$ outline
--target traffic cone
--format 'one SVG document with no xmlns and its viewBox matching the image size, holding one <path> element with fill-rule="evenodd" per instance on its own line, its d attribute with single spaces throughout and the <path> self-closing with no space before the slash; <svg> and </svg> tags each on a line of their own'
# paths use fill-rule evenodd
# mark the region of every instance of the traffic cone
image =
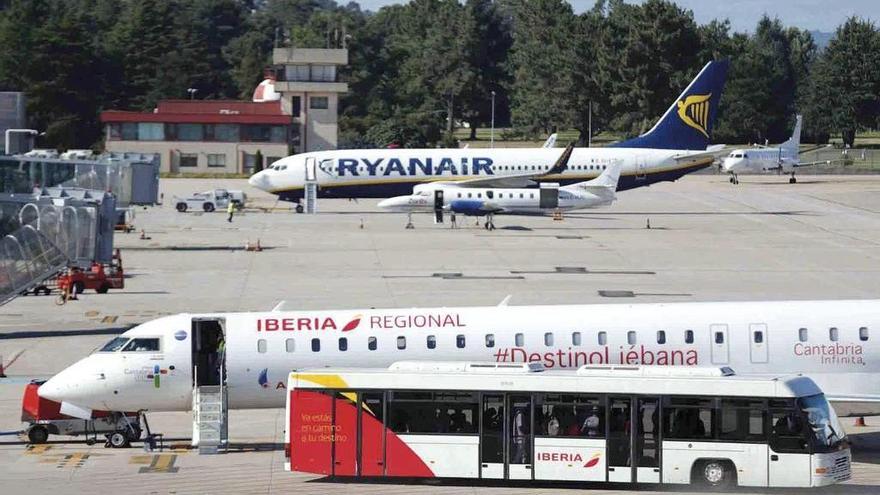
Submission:
<svg viewBox="0 0 880 495">
<path fill-rule="evenodd" d="M 1 355 L 0 358 L 0 378 L 6 378 L 6 376 L 4 370 L 3 359 Z"/>
<path fill-rule="evenodd" d="M 866 425 L 864 417 L 857 417 L 854 424 L 854 427 L 865 427 L 868 425 Z M 1 370 L 3 369 L 1 367 L 0 370 Z M 1 374 L 2 374 L 2 370 L 0 373 Z"/>
<path fill-rule="evenodd" d="M 259 239 L 257 239 L 255 248 L 254 250 L 258 252 L 261 252 L 262 250 L 261 244 Z"/>
</svg>

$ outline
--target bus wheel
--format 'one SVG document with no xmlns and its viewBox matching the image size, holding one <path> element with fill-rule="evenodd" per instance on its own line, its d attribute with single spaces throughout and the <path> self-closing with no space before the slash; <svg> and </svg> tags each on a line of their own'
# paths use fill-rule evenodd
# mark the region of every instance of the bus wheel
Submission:
<svg viewBox="0 0 880 495">
<path fill-rule="evenodd" d="M 702 463 L 697 473 L 703 484 L 711 487 L 724 488 L 735 485 L 735 474 L 733 466 L 729 461 L 719 460 L 707 460 Z"/>
<path fill-rule="evenodd" d="M 27 433 L 30 444 L 42 444 L 47 442 L 49 435 L 48 429 L 44 426 L 40 425 L 35 425 L 30 428 Z"/>
</svg>

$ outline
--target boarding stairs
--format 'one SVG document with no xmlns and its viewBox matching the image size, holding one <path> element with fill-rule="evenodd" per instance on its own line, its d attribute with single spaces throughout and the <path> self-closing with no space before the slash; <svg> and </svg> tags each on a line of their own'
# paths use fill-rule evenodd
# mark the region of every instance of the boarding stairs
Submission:
<svg viewBox="0 0 880 495">
<path fill-rule="evenodd" d="M 193 445 L 197 445 L 199 454 L 215 454 L 227 452 L 228 444 L 228 400 L 227 387 L 223 385 L 206 385 L 193 388 Z"/>
</svg>

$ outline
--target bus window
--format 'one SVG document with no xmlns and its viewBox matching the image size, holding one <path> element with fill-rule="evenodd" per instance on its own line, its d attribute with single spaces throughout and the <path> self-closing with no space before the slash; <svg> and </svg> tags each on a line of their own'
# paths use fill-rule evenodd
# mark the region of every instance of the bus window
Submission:
<svg viewBox="0 0 880 495">
<path fill-rule="evenodd" d="M 605 411 L 604 402 L 600 397 L 581 394 L 568 394 L 548 393 L 546 394 L 537 394 L 535 408 L 537 414 L 535 421 L 536 435 L 541 436 L 563 437 L 568 436 L 594 438 L 605 438 Z"/>
<path fill-rule="evenodd" d="M 804 421 L 798 410 L 792 409 L 771 411 L 771 424 L 770 447 L 774 452 L 785 453 L 804 453 L 808 452 L 808 443 L 806 437 Z"/>
<path fill-rule="evenodd" d="M 682 397 L 668 397 L 666 401 L 668 405 L 664 409 L 664 424 L 665 438 L 671 439 L 696 440 L 707 440 L 713 438 L 713 417 L 714 413 L 713 400 L 709 399 Z"/>
<path fill-rule="evenodd" d="M 485 344 L 487 348 L 491 348 L 494 347 L 495 343 L 495 339 L 493 334 L 486 334 L 485 339 Z"/>
<path fill-rule="evenodd" d="M 573 332 L 572 335 L 572 345 L 575 346 L 581 346 L 582 344 L 582 340 L 581 333 L 579 332 Z"/>
<path fill-rule="evenodd" d="M 807 328 L 800 328 L 799 331 L 799 341 L 802 342 L 807 342 L 808 338 L 808 332 Z"/>
<path fill-rule="evenodd" d="M 634 331 L 628 331 L 627 334 L 627 341 L 629 345 L 635 345 L 636 343 L 636 332 Z"/>
<path fill-rule="evenodd" d="M 549 347 L 553 345 L 554 339 L 553 333 L 549 332 L 548 332 L 544 334 L 544 344 Z"/>
<path fill-rule="evenodd" d="M 258 353 L 266 353 L 267 351 L 267 343 L 265 339 L 258 339 L 257 342 L 257 347 Z"/>
<path fill-rule="evenodd" d="M 604 331 L 600 331 L 598 334 L 598 345 L 602 346 L 607 345 L 607 333 Z"/>
<path fill-rule="evenodd" d="M 829 340 L 832 341 L 838 341 L 838 336 L 839 338 L 838 332 L 838 328 L 836 327 L 833 327 L 829 328 Z"/>
<path fill-rule="evenodd" d="M 466 344 L 465 336 L 462 334 L 460 334 L 456 336 L 456 344 L 457 348 L 464 348 Z"/>
<path fill-rule="evenodd" d="M 859 339 L 862 341 L 867 341 L 869 337 L 868 328 L 866 327 L 860 327 L 859 330 Z"/>
<path fill-rule="evenodd" d="M 291 338 L 287 338 L 285 342 L 285 346 L 286 352 L 291 353 L 295 351 L 295 340 Z"/>
<path fill-rule="evenodd" d="M 311 339 L 311 348 L 313 352 L 319 352 L 320 350 L 320 339 L 316 338 L 312 338 L 314 339 Z"/>
<path fill-rule="evenodd" d="M 369 337 L 368 340 L 368 349 L 374 352 L 377 348 L 377 338 L 375 337 Z"/>
<path fill-rule="evenodd" d="M 524 334 L 522 333 L 519 333 L 515 334 L 515 346 L 518 347 L 523 347 L 524 345 Z"/>
<path fill-rule="evenodd" d="M 666 342 L 666 337 L 665 332 L 664 330 L 660 330 L 658 331 L 657 332 L 657 343 L 660 344 L 665 344 Z"/>
<path fill-rule="evenodd" d="M 436 337 L 433 335 L 428 335 L 427 337 L 426 344 L 428 349 L 435 349 L 436 347 Z"/>
<path fill-rule="evenodd" d="M 400 350 L 404 350 L 406 347 L 406 340 L 405 336 L 398 336 L 397 339 L 397 348 Z"/>
<path fill-rule="evenodd" d="M 693 330 L 687 329 L 689 330 L 685 330 L 685 335 L 684 339 L 686 344 L 693 344 L 694 342 L 694 334 Z"/>
<path fill-rule="evenodd" d="M 478 394 L 474 392 L 440 391 L 432 392 L 395 392 L 389 394 L 388 408 L 389 426 L 396 433 L 453 434 L 471 434 L 477 432 L 478 402 Z"/>
<path fill-rule="evenodd" d="M 338 341 L 338 347 L 340 351 L 347 351 L 347 346 L 348 348 L 347 342 L 347 338 L 343 337 L 340 337 Z"/>
<path fill-rule="evenodd" d="M 764 400 L 744 399 L 722 399 L 719 412 L 720 431 L 718 436 L 721 440 L 744 441 L 766 441 L 765 427 L 766 407 Z"/>
</svg>

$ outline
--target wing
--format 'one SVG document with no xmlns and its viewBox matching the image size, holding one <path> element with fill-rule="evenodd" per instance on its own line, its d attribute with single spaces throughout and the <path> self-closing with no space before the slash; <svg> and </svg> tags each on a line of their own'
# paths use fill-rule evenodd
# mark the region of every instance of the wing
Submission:
<svg viewBox="0 0 880 495">
<path fill-rule="evenodd" d="M 574 142 L 564 149 L 562 153 L 553 166 L 549 169 L 514 175 L 478 177 L 459 181 L 438 182 L 435 184 L 447 184 L 458 187 L 512 188 L 518 188 L 530 186 L 535 184 L 533 179 L 548 175 L 560 173 L 568 167 L 568 162 L 573 151 Z"/>
<path fill-rule="evenodd" d="M 672 158 L 678 163 L 689 162 L 703 162 L 711 159 L 713 160 L 725 155 L 729 152 L 724 144 L 720 144 L 718 145 L 714 145 L 707 147 L 706 151 L 694 153 L 676 155 Z"/>
</svg>

